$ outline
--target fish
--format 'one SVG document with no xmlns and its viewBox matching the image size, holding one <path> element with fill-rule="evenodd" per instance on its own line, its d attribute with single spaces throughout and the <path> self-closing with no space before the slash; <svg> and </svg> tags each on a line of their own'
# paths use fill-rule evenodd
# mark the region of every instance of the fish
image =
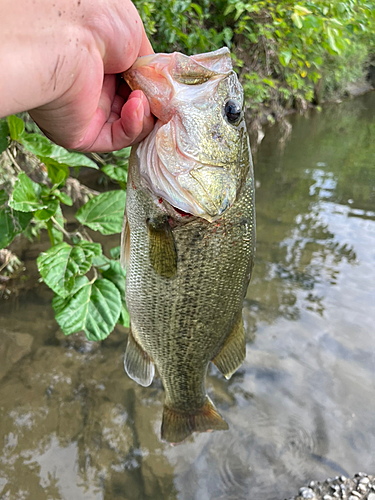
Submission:
<svg viewBox="0 0 375 500">
<path fill-rule="evenodd" d="M 171 443 L 179 443 L 195 432 L 226 430 L 228 426 L 206 393 L 205 380 L 208 367 L 211 361 L 228 380 L 244 361 L 246 353 L 245 335 L 242 317 L 242 305 L 252 273 L 255 249 L 254 175 L 249 140 L 245 123 L 243 90 L 233 69 L 229 49 L 223 48 L 212 52 L 189 56 L 176 52 L 169 54 L 155 54 L 138 58 L 132 67 L 123 75 L 132 90 L 140 89 L 145 93 L 156 121 L 153 131 L 131 151 L 128 170 L 127 191 L 121 254 L 126 271 L 126 302 L 130 319 L 130 329 L 124 360 L 125 370 L 129 377 L 144 387 L 151 385 L 156 369 L 163 383 L 165 395 L 160 438 Z"/>
</svg>

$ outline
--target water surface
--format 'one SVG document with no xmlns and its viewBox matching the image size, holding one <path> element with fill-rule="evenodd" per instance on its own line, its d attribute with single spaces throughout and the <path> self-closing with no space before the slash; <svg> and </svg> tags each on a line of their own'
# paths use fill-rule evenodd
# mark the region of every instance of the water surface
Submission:
<svg viewBox="0 0 375 500">
<path fill-rule="evenodd" d="M 35 272 L 32 262 L 44 244 L 23 251 L 31 284 L 17 297 L 0 303 L 0 500 L 231 500 L 281 500 L 297 493 L 299 487 L 312 479 L 322 480 L 331 475 L 375 472 L 375 185 L 375 93 L 304 116 L 292 116 L 293 129 L 291 139 L 280 146 L 276 126 L 268 132 L 255 157 L 257 221 L 257 257 L 254 275 L 243 307 L 248 347 L 245 363 L 228 383 L 212 366 L 207 381 L 210 396 L 231 428 L 226 432 L 197 435 L 175 448 L 159 441 L 163 395 L 159 379 L 149 389 L 138 386 L 123 373 L 123 354 L 126 344 L 126 331 L 119 329 L 100 345 L 86 342 L 79 335 L 65 339 L 53 318 L 50 293 L 42 283 L 33 287 Z"/>
</svg>

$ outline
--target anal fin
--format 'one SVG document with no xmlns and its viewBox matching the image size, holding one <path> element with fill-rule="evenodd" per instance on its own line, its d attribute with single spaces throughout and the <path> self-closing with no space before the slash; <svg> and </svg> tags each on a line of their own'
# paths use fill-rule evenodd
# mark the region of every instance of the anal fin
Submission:
<svg viewBox="0 0 375 500">
<path fill-rule="evenodd" d="M 161 431 L 161 438 L 171 443 L 178 443 L 184 440 L 194 432 L 202 432 L 218 430 L 228 430 L 228 425 L 219 414 L 210 399 L 207 396 L 205 403 L 199 410 L 189 412 L 185 412 L 165 406 L 164 407 Z"/>
<path fill-rule="evenodd" d="M 246 348 L 245 335 L 242 317 L 241 313 L 231 333 L 226 340 L 220 352 L 212 361 L 220 371 L 224 375 L 226 379 L 230 379 L 234 372 L 238 369 L 245 359 L 246 353 Z"/>
<path fill-rule="evenodd" d="M 125 353 L 124 366 L 125 370 L 129 377 L 139 384 L 145 387 L 149 386 L 152 382 L 155 371 L 154 363 L 148 355 L 135 340 L 130 329 L 129 334 L 128 341 Z"/>
<path fill-rule="evenodd" d="M 159 218 L 152 218 L 147 220 L 148 233 L 149 239 L 149 255 L 151 264 L 155 271 L 162 277 L 171 278 L 177 273 L 177 252 L 174 237 L 167 217 L 161 217 Z"/>
</svg>

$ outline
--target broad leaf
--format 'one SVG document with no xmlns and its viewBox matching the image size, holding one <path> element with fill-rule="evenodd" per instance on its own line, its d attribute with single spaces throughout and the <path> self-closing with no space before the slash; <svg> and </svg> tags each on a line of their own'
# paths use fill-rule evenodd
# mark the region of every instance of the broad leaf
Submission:
<svg viewBox="0 0 375 500">
<path fill-rule="evenodd" d="M 336 53 L 340 53 L 340 51 L 337 46 L 336 43 L 336 42 L 332 29 L 328 27 L 327 31 L 328 41 L 330 48 Z"/>
<path fill-rule="evenodd" d="M 301 18 L 297 12 L 294 12 L 291 17 L 292 20 L 295 25 L 298 29 L 301 29 L 303 25 Z"/>
<path fill-rule="evenodd" d="M 127 166 L 118 166 L 110 164 L 103 167 L 102 166 L 102 171 L 112 179 L 113 179 L 119 182 L 126 184 L 127 180 Z"/>
<path fill-rule="evenodd" d="M 51 229 L 52 236 L 53 240 L 53 244 L 56 245 L 64 240 L 63 239 L 63 233 L 53 222 Z M 61 209 L 61 207 L 59 206 L 54 217 L 54 219 L 61 228 L 65 227 L 64 226 L 64 218 Z"/>
<path fill-rule="evenodd" d="M 78 244 L 73 247 L 65 242 L 62 242 L 43 253 L 38 257 L 37 262 L 39 271 L 45 283 L 58 295 L 64 298 L 71 294 L 75 286 L 76 277 L 86 274 L 91 267 L 93 256 L 98 254 L 100 245 L 87 242 L 87 245 L 83 244 Z"/>
<path fill-rule="evenodd" d="M 42 201 L 40 197 L 41 193 L 41 186 L 30 179 L 25 173 L 21 172 L 18 176 L 12 195 L 9 205 L 14 209 L 19 211 L 26 212 L 33 212 L 45 208 L 46 206 Z"/>
<path fill-rule="evenodd" d="M 122 302 L 122 307 L 120 316 L 117 322 L 125 327 L 129 328 L 130 324 L 130 319 L 128 311 L 126 305 L 125 301 Z"/>
<path fill-rule="evenodd" d="M 10 208 L 5 206 L 7 199 L 7 195 L 3 189 L 0 193 L 0 249 L 8 246 L 14 238 L 17 235 L 23 232 L 27 227 L 30 222 L 32 217 L 32 213 L 27 213 L 19 212 Z"/>
<path fill-rule="evenodd" d="M 50 198 L 46 200 L 44 200 L 44 202 L 45 208 L 36 211 L 35 214 L 35 218 L 39 220 L 48 220 L 55 215 L 57 210 L 59 206 L 59 200 L 54 198 Z"/>
<path fill-rule="evenodd" d="M 75 217 L 83 224 L 106 235 L 111 234 L 120 233 L 122 229 L 126 195 L 125 191 L 120 190 L 118 191 L 110 191 L 99 195 L 92 199 L 79 209 Z"/>
<path fill-rule="evenodd" d="M 85 166 L 91 168 L 98 169 L 96 163 L 81 153 L 71 152 L 64 148 L 56 145 L 40 134 L 34 133 L 36 134 L 27 134 L 22 138 L 22 142 L 25 147 L 42 160 L 47 158 L 55 160 L 60 164 L 73 167 Z"/>
<path fill-rule="evenodd" d="M 116 259 L 114 260 L 120 259 L 121 251 L 121 247 L 120 245 L 111 249 L 110 250 L 110 254 L 112 259 Z"/>
<path fill-rule="evenodd" d="M 73 205 L 73 201 L 72 198 L 65 193 L 57 189 L 53 191 L 53 194 L 63 203 L 68 206 L 72 206 Z"/>
<path fill-rule="evenodd" d="M 120 294 L 115 285 L 106 279 L 99 279 L 92 283 L 85 283 L 72 298 L 64 300 L 60 297 L 55 297 L 53 301 L 53 307 L 56 313 L 56 319 L 65 335 L 68 335 L 83 330 L 89 340 L 97 341 L 105 339 L 111 332 L 115 326 L 119 318 L 122 308 L 122 306 Z"/>
<path fill-rule="evenodd" d="M 0 154 L 4 151 L 5 151 L 8 145 L 8 141 L 9 131 L 8 124 L 6 120 L 0 120 Z"/>
<path fill-rule="evenodd" d="M 102 253 L 101 243 L 93 243 L 85 240 L 81 240 L 78 244 L 76 244 L 72 252 L 72 258 L 74 258 L 78 264 L 80 273 L 78 274 L 82 275 L 87 273 L 91 267 L 92 263 L 93 257 L 99 257 Z"/>
<path fill-rule="evenodd" d="M 292 53 L 288 51 L 282 51 L 279 56 L 279 59 L 281 63 L 284 67 L 288 65 L 292 57 Z"/>
<path fill-rule="evenodd" d="M 69 169 L 65 164 L 61 164 L 52 158 L 46 157 L 40 157 L 41 161 L 46 165 L 48 175 L 53 185 L 60 186 L 58 185 L 65 184 L 66 179 L 69 177 Z"/>
<path fill-rule="evenodd" d="M 7 117 L 7 120 L 9 128 L 9 133 L 12 140 L 20 141 L 22 137 L 24 134 L 25 128 L 23 120 L 14 115 L 12 115 Z"/>
<path fill-rule="evenodd" d="M 102 248 L 100 243 L 96 243 L 85 240 L 80 240 L 82 241 L 78 242 L 76 246 L 78 246 L 83 249 L 86 255 L 92 255 L 90 256 L 100 257 L 102 254 Z"/>
<path fill-rule="evenodd" d="M 123 300 L 125 296 L 125 280 L 126 274 L 124 269 L 123 271 L 120 261 L 116 260 L 108 260 L 109 267 L 101 271 L 102 276 L 107 279 L 114 283 L 118 289 L 120 293 Z"/>
</svg>

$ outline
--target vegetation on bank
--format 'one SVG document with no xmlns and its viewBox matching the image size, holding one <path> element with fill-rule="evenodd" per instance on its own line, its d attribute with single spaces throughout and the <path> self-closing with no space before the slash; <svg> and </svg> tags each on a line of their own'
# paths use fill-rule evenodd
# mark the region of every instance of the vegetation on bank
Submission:
<svg viewBox="0 0 375 500">
<path fill-rule="evenodd" d="M 118 323 L 128 326 L 128 317 L 125 301 L 125 273 L 118 262 L 119 248 L 115 247 L 105 257 L 101 244 L 93 241 L 96 230 L 103 235 L 120 234 L 124 209 L 129 148 L 107 155 L 86 155 L 71 152 L 53 144 L 26 119 L 12 116 L 0 121 L 0 250 L 9 247 L 15 237 L 21 234 L 33 241 L 44 230 L 50 239 L 50 248 L 38 257 L 37 262 L 41 278 L 54 292 L 53 306 L 57 321 L 66 335 L 83 330 L 91 341 L 104 339 Z M 242 81 L 254 124 L 264 113 L 272 120 L 277 119 L 285 108 L 305 108 L 308 103 L 343 93 L 348 82 L 364 77 L 371 62 L 375 57 L 375 7 L 373 3 L 353 0 L 327 2 L 322 0 L 299 2 L 269 0 L 246 2 L 235 0 L 196 0 L 156 0 L 146 2 L 135 0 L 156 52 L 182 51 L 189 54 L 212 50 L 226 45 L 232 50 L 234 66 Z M 0 296 L 6 297 L 8 284 L 20 264 L 10 251 L 0 251 Z M 99 194 L 82 183 L 79 173 L 81 168 L 101 169 L 104 181 L 112 186 L 112 190 Z M 63 214 L 67 207 L 74 208 L 74 230 L 70 232 Z"/>
<path fill-rule="evenodd" d="M 217 49 L 225 45 L 231 49 L 235 68 L 239 75 L 245 90 L 247 106 L 252 109 L 251 119 L 256 120 L 260 113 L 269 113 L 269 118 L 278 118 L 284 108 L 305 109 L 308 103 L 318 103 L 323 99 L 328 99 L 343 95 L 348 83 L 365 77 L 371 61 L 375 61 L 375 3 L 371 1 L 349 0 L 316 0 L 310 1 L 264 0 L 257 1 L 221 0 L 212 1 L 208 0 L 159 0 L 149 1 L 135 0 L 156 52 L 170 52 L 175 50 L 190 54 Z"/>
</svg>

